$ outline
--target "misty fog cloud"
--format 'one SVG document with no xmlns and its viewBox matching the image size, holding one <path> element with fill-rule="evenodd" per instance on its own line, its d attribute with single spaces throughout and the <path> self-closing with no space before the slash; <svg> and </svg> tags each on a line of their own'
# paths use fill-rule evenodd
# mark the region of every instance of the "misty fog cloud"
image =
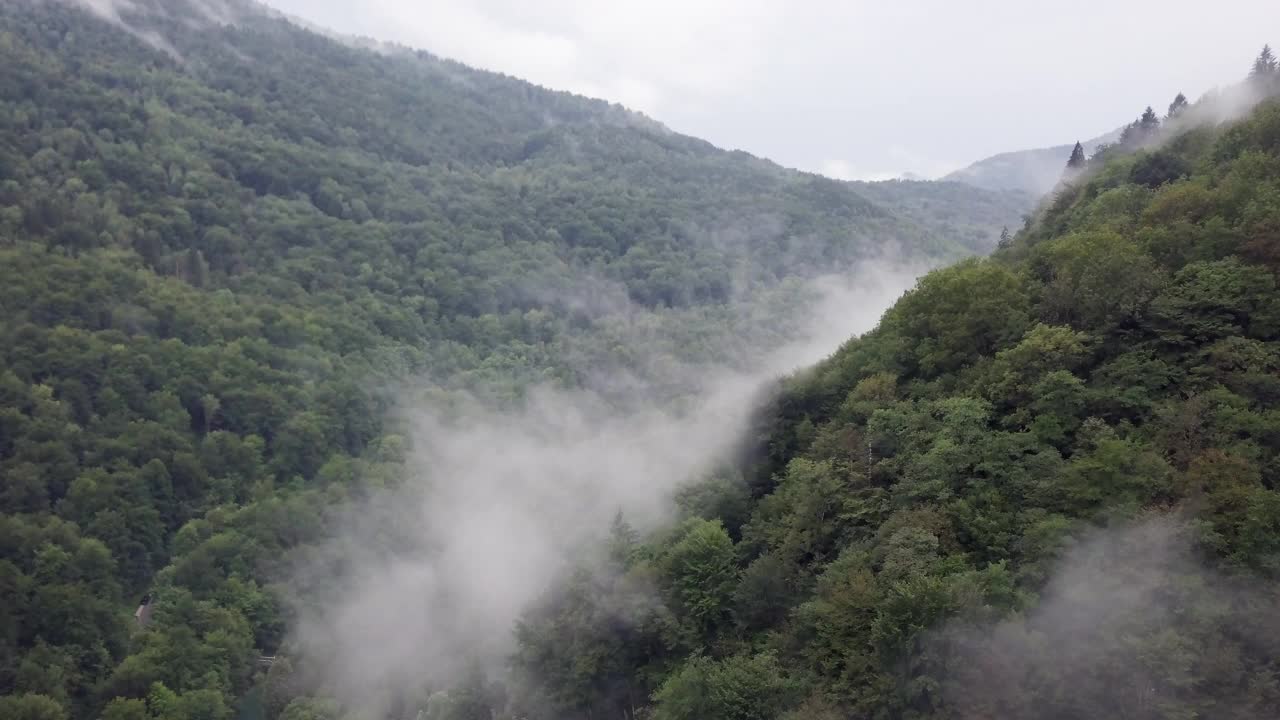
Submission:
<svg viewBox="0 0 1280 720">
<path fill-rule="evenodd" d="M 95 15 L 129 33 L 156 49 L 180 60 L 182 56 L 169 40 L 159 33 L 131 22 L 130 15 L 143 9 L 132 0 L 34 0 L 38 2 L 61 2 L 84 7 Z M 196 27 L 203 23 L 227 25 L 236 23 L 239 13 L 229 0 L 191 0 L 174 10 L 184 14 L 177 18 Z M 161 2 L 158 7 L 167 7 Z"/>
<path fill-rule="evenodd" d="M 377 705 L 387 688 L 411 688 L 455 678 L 475 660 L 499 670 L 513 647 L 513 625 L 519 614 L 554 582 L 583 542 L 603 535 L 617 510 L 642 529 L 656 526 L 671 515 L 673 491 L 728 457 L 745 428 L 751 411 L 773 379 L 830 353 L 850 335 L 871 329 L 881 314 L 914 280 L 915 271 L 870 264 L 854 278 L 823 278 L 812 285 L 819 299 L 798 322 L 795 342 L 762 352 L 744 367 L 680 367 L 690 391 L 681 403 L 667 403 L 650 387 L 633 385 L 626 409 L 594 392 L 536 388 L 519 408 L 505 410 L 478 400 L 438 407 L 430 405 L 405 409 L 412 434 L 411 483 L 353 511 L 349 527 L 333 529 L 337 539 L 321 555 L 343 557 L 349 572 L 304 581 L 305 586 L 327 588 L 321 596 L 301 598 L 294 641 L 327 689 L 348 702 Z M 389 532 L 400 538 L 394 543 L 384 542 Z"/>
<path fill-rule="evenodd" d="M 945 695 L 960 719 L 1068 717 L 1164 717 L 1161 707 L 1213 709 L 1206 717 L 1258 718 L 1247 709 L 1248 677 L 1260 669 L 1241 665 L 1243 658 L 1280 658 L 1280 599 L 1246 582 L 1208 569 L 1195 551 L 1195 524 L 1175 515 L 1161 515 L 1088 535 L 1064 553 L 1035 607 L 1028 613 L 991 626 L 977 627 L 956 624 L 934 635 L 935 652 L 947 654 Z"/>
</svg>

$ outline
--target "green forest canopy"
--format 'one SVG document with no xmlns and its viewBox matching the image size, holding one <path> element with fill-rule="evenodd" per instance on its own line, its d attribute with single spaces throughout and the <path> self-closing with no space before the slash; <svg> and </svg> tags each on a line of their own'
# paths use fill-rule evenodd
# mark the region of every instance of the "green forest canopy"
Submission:
<svg viewBox="0 0 1280 720">
<path fill-rule="evenodd" d="M 729 340 L 717 326 L 741 289 L 767 297 L 791 280 L 849 266 L 891 248 L 926 261 L 985 251 L 1021 200 L 945 184 L 850 185 L 799 174 L 679 136 L 623 110 L 401 51 L 377 56 L 271 20 L 236 27 L 188 26 L 162 13 L 131 17 L 181 51 L 179 58 L 57 2 L 0 5 L 0 353 L 0 588 L 0 716 L 18 718 L 227 719 L 247 693 L 262 714 L 294 720 L 354 716 L 276 655 L 288 621 L 273 582 L 288 553 L 319 539 L 342 505 L 398 482 L 405 443 L 383 419 L 392 400 L 367 381 L 429 370 L 446 385 L 491 388 L 513 397 L 531 382 L 585 383 L 561 352 L 570 341 L 613 363 L 608 314 L 578 311 L 538 290 L 597 276 L 690 338 L 669 351 L 704 356 Z M 1280 105 L 1273 99 L 1239 122 L 1190 128 L 1142 117 L 989 260 L 967 260 L 926 276 L 871 332 L 790 381 L 759 419 L 757 454 L 738 469 L 746 480 L 689 489 L 682 523 L 642 539 L 620 517 L 598 554 L 524 617 L 509 682 L 482 675 L 427 700 L 406 689 L 396 715 L 441 718 L 1097 717 L 1276 717 L 1277 571 L 1280 567 L 1279 382 Z M 1264 53 L 1247 83 L 1262 94 L 1276 93 L 1275 61 Z M 145 592 L 157 599 L 147 628 L 134 628 L 132 610 Z"/>
<path fill-rule="evenodd" d="M 803 299 L 799 281 L 885 255 L 931 264 L 989 250 L 1000 227 L 1017 222 L 1029 199 L 943 184 L 852 185 L 787 170 L 680 135 L 630 111 L 397 48 L 361 49 L 295 27 L 242 2 L 220 4 L 243 22 L 219 26 L 188 3 L 133 1 L 113 25 L 68 2 L 0 4 L 0 589 L 0 716 L 8 718 L 226 718 L 255 686 L 270 717 L 314 689 L 281 680 L 264 685 L 259 657 L 277 654 L 288 622 L 275 586 L 290 551 L 318 540 L 343 505 L 399 481 L 406 444 L 386 418 L 391 380 L 426 374 L 446 388 L 472 388 L 512 402 L 534 382 L 574 387 L 591 381 L 584 368 L 630 363 L 618 347 L 614 304 L 573 301 L 566 289 L 599 292 L 655 319 L 662 351 L 692 362 L 733 357 L 726 347 L 778 342 Z M 745 301 L 779 321 L 742 326 L 736 305 Z M 325 701 L 298 700 L 288 717 L 327 713 Z M 144 594 L 155 600 L 147 626 L 138 629 L 132 614 Z"/>
</svg>

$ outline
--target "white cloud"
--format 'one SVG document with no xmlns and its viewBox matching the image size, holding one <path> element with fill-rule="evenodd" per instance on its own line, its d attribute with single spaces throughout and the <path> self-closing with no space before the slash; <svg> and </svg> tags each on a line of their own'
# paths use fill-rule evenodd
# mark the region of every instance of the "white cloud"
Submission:
<svg viewBox="0 0 1280 720">
<path fill-rule="evenodd" d="M 373 716 L 388 687 L 405 688 L 449 681 L 477 659 L 501 668 L 512 649 L 514 621 L 562 572 L 586 539 L 599 538 L 618 509 L 641 529 L 651 529 L 670 517 L 673 490 L 725 460 L 747 429 L 762 392 L 775 378 L 826 356 L 851 335 L 871 329 L 885 309 L 911 285 L 921 269 L 868 261 L 851 277 L 826 276 L 811 283 L 816 302 L 795 315 L 795 340 L 753 358 L 746 369 L 699 365 L 679 368 L 680 384 L 690 392 L 681 403 L 660 402 L 657 388 L 620 377 L 618 385 L 633 388 L 625 412 L 592 392 L 533 387 L 521 407 L 496 409 L 481 402 L 405 407 L 414 447 L 407 487 L 379 494 L 352 512 L 350 522 L 331 529 L 333 540 L 314 557 L 321 564 L 300 563 L 295 580 L 308 591 L 298 593 L 293 643 L 322 678 L 325 690 Z M 389 556 L 384 547 L 392 527 L 401 552 Z M 627 351 L 643 356 L 652 346 L 636 345 Z"/>
</svg>

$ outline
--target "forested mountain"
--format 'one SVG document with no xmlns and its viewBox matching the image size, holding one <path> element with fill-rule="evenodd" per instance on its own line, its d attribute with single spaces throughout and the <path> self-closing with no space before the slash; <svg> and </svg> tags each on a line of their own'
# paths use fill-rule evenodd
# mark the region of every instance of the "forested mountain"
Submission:
<svg viewBox="0 0 1280 720">
<path fill-rule="evenodd" d="M 682 362 L 741 362 L 786 336 L 805 299 L 797 281 L 848 269 L 871 257 L 932 264 L 990 250 L 1000 227 L 1017 223 L 1027 198 L 940 184 L 854 185 L 798 173 L 676 133 L 621 107 L 537 87 L 405 49 L 360 47 L 308 32 L 240 0 L 95 2 L 0 2 L 0 596 L 0 718 L 225 719 L 250 688 L 266 689 L 260 713 L 300 718 L 325 714 L 324 690 L 290 677 L 284 662 L 267 668 L 288 628 L 279 573 L 291 550 L 323 538 L 344 504 L 400 482 L 407 447 L 387 418 L 401 378 L 428 376 L 435 384 L 514 401 L 535 381 L 573 387 L 592 384 L 592 369 L 617 365 L 638 376 L 650 372 L 627 353 L 619 333 L 651 333 L 650 352 Z M 144 595 L 155 601 L 133 618 Z"/>
<path fill-rule="evenodd" d="M 987 247 L 992 237 L 998 238 L 1004 229 L 1020 227 L 1034 207 L 1039 195 L 1016 188 L 989 190 L 968 183 L 948 181 L 899 180 L 849 183 L 857 193 L 888 209 L 897 217 L 913 221 L 975 249 Z M 1017 224 L 1005 224 L 1021 209 L 1026 213 L 1016 217 Z"/>
<path fill-rule="evenodd" d="M 375 712 L 338 696 L 290 642 L 289 567 L 343 523 L 345 512 L 404 484 L 411 443 L 396 424 L 405 378 L 426 376 L 441 397 L 461 389 L 514 405 L 533 384 L 610 391 L 602 367 L 661 382 L 663 363 L 744 365 L 787 336 L 807 307 L 803 281 L 882 258 L 932 265 L 991 250 L 999 227 L 1018 225 L 1027 197 L 944 183 L 837 183 L 676 134 L 631 111 L 397 48 L 343 41 L 303 30 L 240 0 L 93 2 L 22 0 L 0 4 L 0 718 L 20 720 L 274 720 L 564 718 L 734 719 L 813 718 L 1268 718 L 1280 716 L 1280 374 L 1280 103 L 1273 99 L 1228 122 L 1202 107 L 1171 107 L 1169 123 L 1148 112 L 1082 168 L 1073 168 L 1032 220 L 991 256 L 930 273 L 869 332 L 785 383 L 760 412 L 740 461 L 681 491 L 678 522 L 642 535 L 619 513 L 608 539 L 579 551 L 580 564 L 522 616 L 509 666 L 477 669 L 450 689 L 425 676 L 413 687 L 387 685 Z M 1253 97 L 1278 94 L 1280 73 L 1265 51 L 1246 85 Z M 377 528 L 392 546 L 404 527 Z"/>
<path fill-rule="evenodd" d="M 1274 718 L 1280 712 L 1280 334 L 1280 69 L 1265 49 L 1244 88 L 1263 102 L 1241 119 L 1210 123 L 1179 120 L 1217 116 L 1222 108 L 1178 106 L 1164 123 L 1150 111 L 1063 183 L 1028 226 L 990 258 L 968 260 L 927 275 L 866 335 L 851 340 L 828 360 L 791 378 L 759 420 L 757 452 L 743 464 L 744 487 L 713 481 L 686 494 L 686 521 L 653 537 L 639 538 L 620 517 L 598 559 L 527 615 L 520 629 L 518 717 L 648 717 L 660 720 L 737 718 Z"/>
</svg>

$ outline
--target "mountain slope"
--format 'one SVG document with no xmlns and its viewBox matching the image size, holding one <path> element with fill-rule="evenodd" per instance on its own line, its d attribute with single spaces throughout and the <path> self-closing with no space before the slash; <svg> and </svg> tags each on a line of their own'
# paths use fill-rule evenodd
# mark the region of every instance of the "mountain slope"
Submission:
<svg viewBox="0 0 1280 720">
<path fill-rule="evenodd" d="M 596 563 L 526 616 L 516 667 L 530 688 L 515 701 L 517 716 L 547 718 L 633 716 L 637 697 L 652 699 L 646 717 L 662 720 L 702 718 L 898 718 L 1275 717 L 1280 711 L 1280 637 L 1273 619 L 1280 610 L 1280 300 L 1280 72 L 1272 62 L 1248 82 L 1271 97 L 1242 120 L 1189 127 L 1182 123 L 1106 153 L 1058 195 L 1012 243 L 989 259 L 964 261 L 926 276 L 867 335 L 852 339 L 828 360 L 790 379 L 760 421 L 757 454 L 741 467 L 745 487 L 717 476 L 685 495 L 685 523 L 641 541 L 620 520 Z"/>
<path fill-rule="evenodd" d="M 796 172 L 669 131 L 630 111 L 400 49 L 361 49 L 307 32 L 240 0 L 93 2 L 25 1 L 0 3 L 0 552 L 0 716 L 16 718 L 228 718 L 235 703 L 262 680 L 289 622 L 277 581 L 292 552 L 326 536 L 347 504 L 402 480 L 410 447 L 387 417 L 404 378 L 427 375 L 440 388 L 468 388 L 513 403 L 533 384 L 588 387 L 606 370 L 656 374 L 629 350 L 642 343 L 655 365 L 706 362 L 745 365 L 788 336 L 806 306 L 805 281 L 881 257 L 932 264 L 991 248 L 1004 211 L 1015 221 L 1024 200 L 996 195 L 974 218 L 922 207 L 905 219 L 850 185 Z M 273 718 L 301 687 L 262 699 Z M 132 615 L 143 597 L 152 599 L 142 628 Z M 921 185 L 918 197 L 952 191 Z M 271 677 L 290 678 L 283 661 Z"/>
<path fill-rule="evenodd" d="M 195 276 L 202 285 L 323 308 L 339 302 L 359 306 L 360 322 L 400 341 L 471 344 L 480 318 L 548 307 L 546 288 L 570 287 L 588 275 L 619 288 L 639 306 L 683 308 L 725 303 L 730 296 L 796 276 L 830 272 L 872 255 L 917 259 L 952 257 L 991 248 L 1000 224 L 981 218 L 990 233 L 953 232 L 922 214 L 916 222 L 901 219 L 843 185 L 679 136 L 629 111 L 402 50 L 383 55 L 354 49 L 269 18 L 223 27 L 208 18 L 255 12 L 248 4 L 226 2 L 203 14 L 178 3 L 122 5 L 116 20 L 132 33 L 114 32 L 84 12 L 56 3 L 6 5 L 8 63 L 6 95 L 18 101 L 4 133 L 9 235 L 38 238 L 79 251 L 123 246 L 160 275 Z M 1024 201 L 998 199 L 996 213 L 1016 220 Z M 462 369 L 452 357 L 431 358 L 446 377 Z"/>
</svg>

